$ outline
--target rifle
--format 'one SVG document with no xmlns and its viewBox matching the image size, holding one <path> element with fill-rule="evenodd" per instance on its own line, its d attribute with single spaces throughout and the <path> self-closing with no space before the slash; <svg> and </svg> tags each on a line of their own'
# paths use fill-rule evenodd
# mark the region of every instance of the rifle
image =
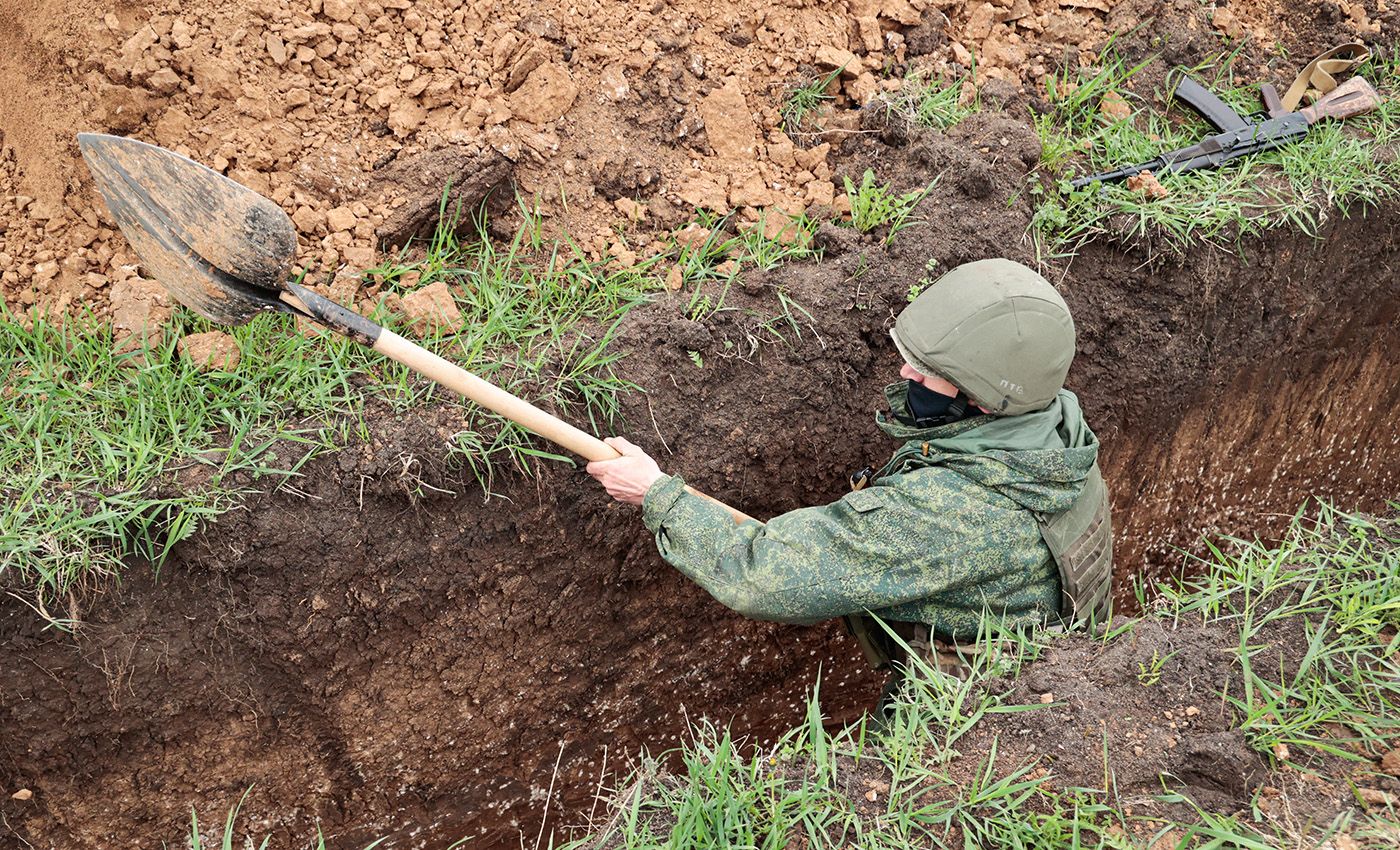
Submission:
<svg viewBox="0 0 1400 850">
<path fill-rule="evenodd" d="M 1371 112 L 1380 104 L 1380 96 L 1365 78 L 1354 77 L 1303 109 L 1256 122 L 1237 113 L 1204 87 L 1189 77 L 1183 77 L 1174 94 L 1220 132 L 1193 145 L 1165 153 L 1145 163 L 1070 180 L 1070 188 L 1077 189 L 1096 182 L 1103 183 L 1117 182 L 1142 172 L 1176 172 L 1218 167 L 1229 161 L 1296 142 L 1307 134 L 1311 126 L 1324 118 L 1343 119 Z"/>
</svg>

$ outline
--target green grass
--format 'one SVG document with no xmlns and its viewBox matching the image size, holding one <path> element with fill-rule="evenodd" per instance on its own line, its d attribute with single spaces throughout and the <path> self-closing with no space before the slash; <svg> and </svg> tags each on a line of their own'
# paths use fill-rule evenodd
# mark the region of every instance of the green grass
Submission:
<svg viewBox="0 0 1400 850">
<path fill-rule="evenodd" d="M 1315 523 L 1297 519 L 1283 542 L 1275 546 L 1235 540 L 1224 548 L 1213 548 L 1210 568 L 1203 578 L 1165 589 L 1163 599 L 1177 617 L 1199 617 L 1203 622 L 1228 624 L 1240 634 L 1235 661 L 1238 686 L 1227 697 L 1252 745 L 1264 753 L 1277 753 L 1281 744 L 1297 757 L 1313 749 L 1356 762 L 1383 753 L 1400 731 L 1400 598 L 1394 585 L 1400 573 L 1400 526 L 1336 512 L 1324 506 Z M 1303 636 L 1301 654 L 1267 664 L 1258 660 L 1281 631 L 1290 628 Z"/>
<path fill-rule="evenodd" d="M 1158 175 L 1170 197 L 1154 202 L 1120 184 L 1069 189 L 1065 180 L 1054 186 L 1033 180 L 1029 189 L 1037 204 L 1031 231 L 1041 260 L 1070 257 L 1091 241 L 1103 241 L 1144 250 L 1150 255 L 1181 255 L 1204 244 L 1236 249 L 1243 238 L 1277 227 L 1293 227 L 1315 236 L 1333 214 L 1346 215 L 1400 195 L 1400 160 L 1394 145 L 1400 137 L 1400 73 L 1393 59 L 1372 61 L 1360 71 L 1379 91 L 1385 103 L 1374 113 L 1343 122 L 1322 122 L 1297 144 L 1245 158 L 1218 169 Z M 1068 178 L 1147 161 L 1166 151 L 1188 146 L 1215 132 L 1188 108 L 1174 102 L 1164 110 L 1156 105 L 1167 93 L 1132 86 L 1143 65 L 1129 66 L 1109 45 L 1095 66 L 1053 75 L 1047 84 L 1048 111 L 1034 119 L 1042 147 L 1042 175 Z M 1260 110 L 1257 89 L 1234 79 L 1233 54 L 1191 70 L 1194 75 L 1242 115 Z M 1113 120 L 1100 113 L 1100 102 L 1110 91 L 1123 97 L 1135 111 L 1128 118 Z"/>
<path fill-rule="evenodd" d="M 240 489 L 230 481 L 238 472 L 277 481 L 294 475 L 309 453 L 329 447 L 333 434 L 294 426 L 295 411 L 317 409 L 331 415 L 350 411 L 355 393 L 347 378 L 359 366 L 349 342 L 317 347 L 286 332 L 286 322 L 270 317 L 233 331 L 245 358 L 232 373 L 199 374 L 176 355 L 174 343 L 181 333 L 205 329 L 204 323 L 181 313 L 158 346 L 115 355 L 108 328 L 84 316 L 59 324 L 38 318 L 29 326 L 7 312 L 0 312 L 0 368 L 10 376 L 0 410 L 0 463 L 7 471 L 3 498 L 13 507 L 0 515 L 0 579 L 8 589 L 19 589 L 47 617 L 63 621 L 69 594 L 119 571 L 124 557 L 139 557 L 159 566 L 171 545 L 190 533 L 197 523 L 229 507 Z M 204 484 L 175 491 L 154 486 L 163 476 L 189 466 L 205 467 Z M 386 396 L 411 394 L 399 373 L 385 372 Z"/>
<path fill-rule="evenodd" d="M 801 80 L 786 91 L 779 107 L 779 113 L 784 133 L 795 135 L 821 130 L 819 118 L 824 108 L 835 97 L 827 93 L 832 83 L 839 75 L 842 69 L 838 68 L 825 75 L 814 76 Z"/>
<path fill-rule="evenodd" d="M 820 259 L 821 252 L 813 247 L 813 234 L 818 223 L 804 216 L 788 217 L 778 210 L 764 210 L 759 222 L 733 227 L 733 216 L 718 217 L 703 212 L 696 223 L 707 231 L 704 239 L 697 244 L 676 245 L 674 249 L 675 264 L 680 271 L 681 296 L 686 302 L 683 311 L 687 318 L 702 322 L 726 308 L 728 292 L 746 268 L 771 269 L 783 262 L 808 259 Z M 778 235 L 789 235 L 789 241 L 765 236 L 765 224 L 769 216 L 782 218 Z M 732 235 L 730 229 L 738 229 L 739 235 Z"/>
<path fill-rule="evenodd" d="M 443 281 L 450 287 L 462 316 L 461 326 L 435 339 L 438 353 L 513 392 L 536 399 L 547 399 L 563 417 L 583 420 L 596 432 L 615 420 L 619 393 L 637 388 L 618 376 L 614 367 L 621 354 L 609 349 L 618 319 L 656 288 L 653 259 L 623 271 L 609 269 L 605 262 L 589 261 L 572 241 L 546 243 L 540 235 L 537 220 L 528 215 L 510 242 L 501 247 L 485 237 L 484 222 L 476 229 L 477 237 L 463 243 L 449 226 L 438 229 L 423 258 L 411 262 L 406 254 L 365 274 L 382 280 L 389 292 L 410 272 L 420 276 L 416 288 Z M 529 472 L 532 458 L 559 456 L 533 448 L 533 442 L 522 430 L 472 406 L 467 428 L 453 441 L 484 487 L 489 490 L 502 463 Z"/>
<path fill-rule="evenodd" d="M 945 130 L 950 128 L 981 109 L 980 99 L 976 96 L 968 103 L 963 103 L 962 94 L 965 82 L 975 79 L 975 73 L 965 77 L 958 77 L 948 81 L 916 72 L 906 77 L 900 89 L 893 93 L 882 94 L 881 99 L 894 118 L 903 120 L 910 125 Z"/>
<path fill-rule="evenodd" d="M 365 405 L 370 399 L 401 412 L 434 400 L 463 405 L 464 428 L 452 440 L 453 459 L 467 467 L 488 491 L 503 466 L 529 471 L 540 458 L 559 458 L 516 427 L 342 338 L 325 333 L 312 340 L 296 333 L 289 317 L 268 315 L 231 330 L 243 356 L 232 372 L 199 373 L 176 354 L 175 341 L 187 333 L 213 329 L 208 322 L 180 309 L 158 345 L 115 354 L 109 327 L 84 315 L 56 322 L 0 312 L 0 373 L 7 374 L 0 401 L 0 467 L 5 469 L 0 495 L 12 507 L 0 515 L 0 587 L 16 595 L 57 626 L 73 625 L 84 590 L 110 582 L 132 558 L 160 567 L 176 542 L 253 491 L 264 491 L 292 480 L 311 455 L 368 438 Z M 424 286 L 441 279 L 451 287 L 463 319 L 425 343 L 428 347 L 497 384 L 599 430 L 615 419 L 619 394 L 634 387 L 613 369 L 620 355 L 609 348 L 617 319 L 658 285 L 645 266 L 618 273 L 586 260 L 573 244 L 545 244 L 528 222 L 505 247 L 484 239 L 461 240 L 445 225 L 421 253 L 406 254 L 365 273 L 393 293 L 412 272 Z M 380 308 L 375 318 L 392 326 L 396 320 Z"/>
<path fill-rule="evenodd" d="M 821 253 L 812 247 L 812 237 L 818 223 L 804 215 L 793 217 L 773 208 L 761 211 L 759 222 L 741 233 L 739 237 L 740 249 L 738 253 L 739 261 L 763 270 L 769 270 L 784 262 L 819 258 Z M 766 236 L 770 223 L 775 234 L 772 238 Z"/>
<path fill-rule="evenodd" d="M 878 182 L 872 170 L 866 169 L 859 185 L 854 184 L 849 177 L 843 177 L 845 191 L 851 206 L 851 225 L 860 232 L 869 232 L 882 227 L 888 228 L 883 243 L 889 245 L 898 233 L 922 220 L 912 218 L 917 206 L 937 185 L 937 178 L 924 188 L 901 194 L 894 193 L 888 184 Z"/>
<path fill-rule="evenodd" d="M 970 102 L 964 103 L 962 94 L 966 81 L 976 81 L 975 67 L 968 75 L 946 80 L 918 70 L 905 77 L 899 90 L 880 93 L 875 103 L 886 111 L 888 120 L 900 121 L 910 127 L 922 127 L 946 130 L 981 109 L 980 99 L 974 95 Z M 786 90 L 779 105 L 783 131 L 792 136 L 812 136 L 821 133 L 820 119 L 835 96 L 827 93 L 842 69 L 836 69 L 828 74 L 804 78 Z"/>
</svg>

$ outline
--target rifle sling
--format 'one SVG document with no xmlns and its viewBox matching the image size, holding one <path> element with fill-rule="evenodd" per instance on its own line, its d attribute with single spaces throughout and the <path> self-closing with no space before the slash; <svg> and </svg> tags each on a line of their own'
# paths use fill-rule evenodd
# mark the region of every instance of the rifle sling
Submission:
<svg viewBox="0 0 1400 850">
<path fill-rule="evenodd" d="M 1354 70 L 1370 58 L 1370 51 L 1359 41 L 1340 45 L 1322 53 L 1309 62 L 1298 75 L 1279 101 L 1285 112 L 1294 112 L 1304 100 L 1310 104 L 1320 97 L 1334 90 L 1339 84 L 1336 77 Z"/>
</svg>

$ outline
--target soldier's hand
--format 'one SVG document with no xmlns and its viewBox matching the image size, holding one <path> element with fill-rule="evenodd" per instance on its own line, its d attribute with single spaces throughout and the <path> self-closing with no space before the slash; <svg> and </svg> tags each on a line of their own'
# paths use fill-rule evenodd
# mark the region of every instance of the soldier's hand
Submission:
<svg viewBox="0 0 1400 850">
<path fill-rule="evenodd" d="M 611 460 L 590 462 L 586 467 L 586 471 L 602 484 L 611 497 L 628 504 L 641 505 L 648 489 L 662 474 L 657 463 L 639 447 L 622 437 L 611 437 L 604 440 L 605 443 L 621 453 L 622 457 Z"/>
</svg>

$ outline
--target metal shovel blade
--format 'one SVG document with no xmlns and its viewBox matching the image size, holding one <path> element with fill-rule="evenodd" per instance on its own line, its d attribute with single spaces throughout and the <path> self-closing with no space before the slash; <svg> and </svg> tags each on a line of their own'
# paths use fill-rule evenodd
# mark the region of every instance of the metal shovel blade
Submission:
<svg viewBox="0 0 1400 850">
<path fill-rule="evenodd" d="M 239 324 L 264 311 L 288 309 L 277 297 L 287 281 L 295 255 L 296 237 L 292 222 L 276 204 L 215 171 L 168 150 L 131 139 L 99 134 L 78 134 L 80 149 L 106 204 L 147 271 L 188 307 L 220 324 Z"/>
</svg>

